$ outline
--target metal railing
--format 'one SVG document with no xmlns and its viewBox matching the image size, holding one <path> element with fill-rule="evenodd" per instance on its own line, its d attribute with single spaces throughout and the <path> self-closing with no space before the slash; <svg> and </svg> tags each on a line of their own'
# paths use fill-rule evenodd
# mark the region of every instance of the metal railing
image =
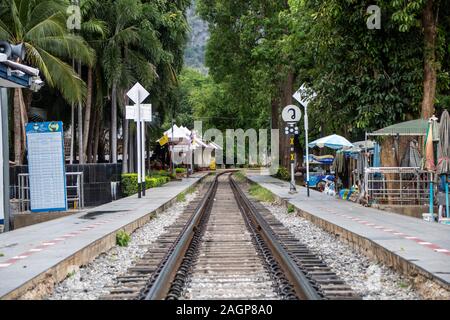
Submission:
<svg viewBox="0 0 450 320">
<path fill-rule="evenodd" d="M 68 207 L 74 209 L 84 209 L 84 188 L 83 190 L 84 181 L 83 172 L 66 172 L 66 179 L 67 199 Z M 30 210 L 30 196 L 29 173 L 23 173 L 18 175 L 18 192 L 19 212 L 25 212 Z M 68 205 L 72 203 L 72 206 Z"/>
<path fill-rule="evenodd" d="M 430 192 L 431 173 L 424 171 L 419 168 L 387 167 L 383 168 L 365 168 L 365 189 L 369 199 L 369 203 L 374 204 L 407 205 L 425 205 L 429 204 Z"/>
</svg>

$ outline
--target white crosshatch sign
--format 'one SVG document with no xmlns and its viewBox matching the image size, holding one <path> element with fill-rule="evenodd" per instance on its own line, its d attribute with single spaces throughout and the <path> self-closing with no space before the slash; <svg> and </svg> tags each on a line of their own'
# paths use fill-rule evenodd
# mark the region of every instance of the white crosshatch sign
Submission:
<svg viewBox="0 0 450 320">
<path fill-rule="evenodd" d="M 150 104 L 141 104 L 140 107 L 140 117 L 141 121 L 150 122 L 152 121 L 152 105 Z M 132 105 L 134 106 L 126 106 L 126 119 L 128 120 L 132 120 L 137 121 L 137 105 Z"/>
</svg>

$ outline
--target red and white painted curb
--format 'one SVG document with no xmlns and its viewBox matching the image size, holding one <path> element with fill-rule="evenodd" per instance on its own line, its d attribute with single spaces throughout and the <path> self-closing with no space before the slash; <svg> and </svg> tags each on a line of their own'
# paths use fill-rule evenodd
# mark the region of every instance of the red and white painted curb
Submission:
<svg viewBox="0 0 450 320">
<path fill-rule="evenodd" d="M 358 223 L 384 232 L 389 233 L 404 239 L 413 241 L 420 245 L 428 248 L 438 253 L 441 253 L 450 256 L 450 250 L 441 247 L 437 245 L 423 240 L 417 237 L 408 235 L 390 228 L 384 227 L 384 226 L 369 222 L 356 217 L 351 216 L 346 214 L 341 214 L 332 209 L 328 208 L 319 207 L 319 209 L 338 216 L 351 220 Z"/>
<path fill-rule="evenodd" d="M 81 235 L 85 232 L 92 230 L 100 226 L 113 222 L 114 221 L 110 219 L 105 219 L 107 220 L 102 220 L 91 224 L 84 227 L 76 231 L 71 232 L 47 241 L 42 242 L 41 244 L 19 255 L 15 256 L 4 262 L 0 262 L 0 269 L 9 267 L 10 266 L 29 257 L 34 254 L 45 251 L 54 246 L 66 240 L 77 237 Z M 122 213 L 114 217 L 117 218 L 123 217 L 130 214 L 128 213 Z"/>
</svg>

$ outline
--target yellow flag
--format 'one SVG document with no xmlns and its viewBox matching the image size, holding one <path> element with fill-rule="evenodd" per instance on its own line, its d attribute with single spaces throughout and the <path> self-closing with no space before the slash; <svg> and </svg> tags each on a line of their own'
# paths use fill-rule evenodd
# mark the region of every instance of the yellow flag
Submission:
<svg viewBox="0 0 450 320">
<path fill-rule="evenodd" d="M 169 142 L 169 137 L 166 135 L 165 135 L 159 140 L 160 146 L 163 146 Z"/>
</svg>

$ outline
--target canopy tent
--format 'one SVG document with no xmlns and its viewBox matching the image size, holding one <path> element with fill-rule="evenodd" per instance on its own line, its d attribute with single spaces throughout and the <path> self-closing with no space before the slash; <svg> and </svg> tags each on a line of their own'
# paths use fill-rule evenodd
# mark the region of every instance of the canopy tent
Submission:
<svg viewBox="0 0 450 320">
<path fill-rule="evenodd" d="M 394 144 L 395 156 L 398 160 L 400 165 L 399 152 L 399 137 L 401 136 L 422 137 L 426 137 L 430 126 L 429 120 L 423 119 L 417 119 L 395 124 L 378 130 L 374 132 L 366 134 L 366 140 L 368 137 L 387 136 L 395 137 Z M 381 163 L 379 146 L 375 144 L 374 155 L 374 162 L 373 167 L 380 167 Z M 436 121 L 433 125 L 434 132 L 439 132 L 439 125 Z M 415 161 L 414 159 L 416 155 L 410 158 Z"/>
<path fill-rule="evenodd" d="M 190 135 L 190 131 L 188 132 L 187 128 L 179 127 L 175 124 L 174 126 L 165 132 L 164 131 L 164 135 L 168 137 L 170 141 L 178 140 L 183 139 L 188 139 L 188 138 Z"/>
<path fill-rule="evenodd" d="M 346 153 L 359 153 L 363 151 L 369 150 L 373 150 L 375 147 L 375 142 L 371 140 L 366 140 L 368 141 L 362 141 L 354 142 L 352 147 L 349 149 L 345 150 Z"/>
<path fill-rule="evenodd" d="M 367 133 L 367 136 L 426 136 L 429 125 L 428 120 L 422 119 L 416 119 L 418 120 L 413 120 L 400 123 L 389 126 L 371 133 Z"/>
<path fill-rule="evenodd" d="M 311 155 L 310 153 L 309 158 L 309 163 L 311 164 L 330 165 L 332 164 L 334 160 L 334 156 L 330 155 L 321 156 Z M 306 161 L 306 156 L 304 156 L 304 161 Z"/>
<path fill-rule="evenodd" d="M 334 149 L 352 148 L 354 146 L 347 139 L 341 136 L 335 134 L 325 137 L 321 138 L 310 143 L 309 146 L 310 148 L 317 147 L 322 148 L 326 147 Z"/>
<path fill-rule="evenodd" d="M 162 145 L 169 143 L 173 145 L 173 152 L 180 154 L 185 154 L 189 157 L 189 153 L 192 156 L 195 164 L 201 167 L 209 167 L 215 150 L 220 150 L 224 149 L 214 142 L 206 142 L 197 134 L 195 130 L 190 130 L 187 128 L 182 126 L 178 127 L 175 123 L 173 127 L 164 132 L 164 136 L 156 141 Z M 210 150 L 210 152 L 193 152 L 198 149 L 205 150 Z"/>
</svg>

